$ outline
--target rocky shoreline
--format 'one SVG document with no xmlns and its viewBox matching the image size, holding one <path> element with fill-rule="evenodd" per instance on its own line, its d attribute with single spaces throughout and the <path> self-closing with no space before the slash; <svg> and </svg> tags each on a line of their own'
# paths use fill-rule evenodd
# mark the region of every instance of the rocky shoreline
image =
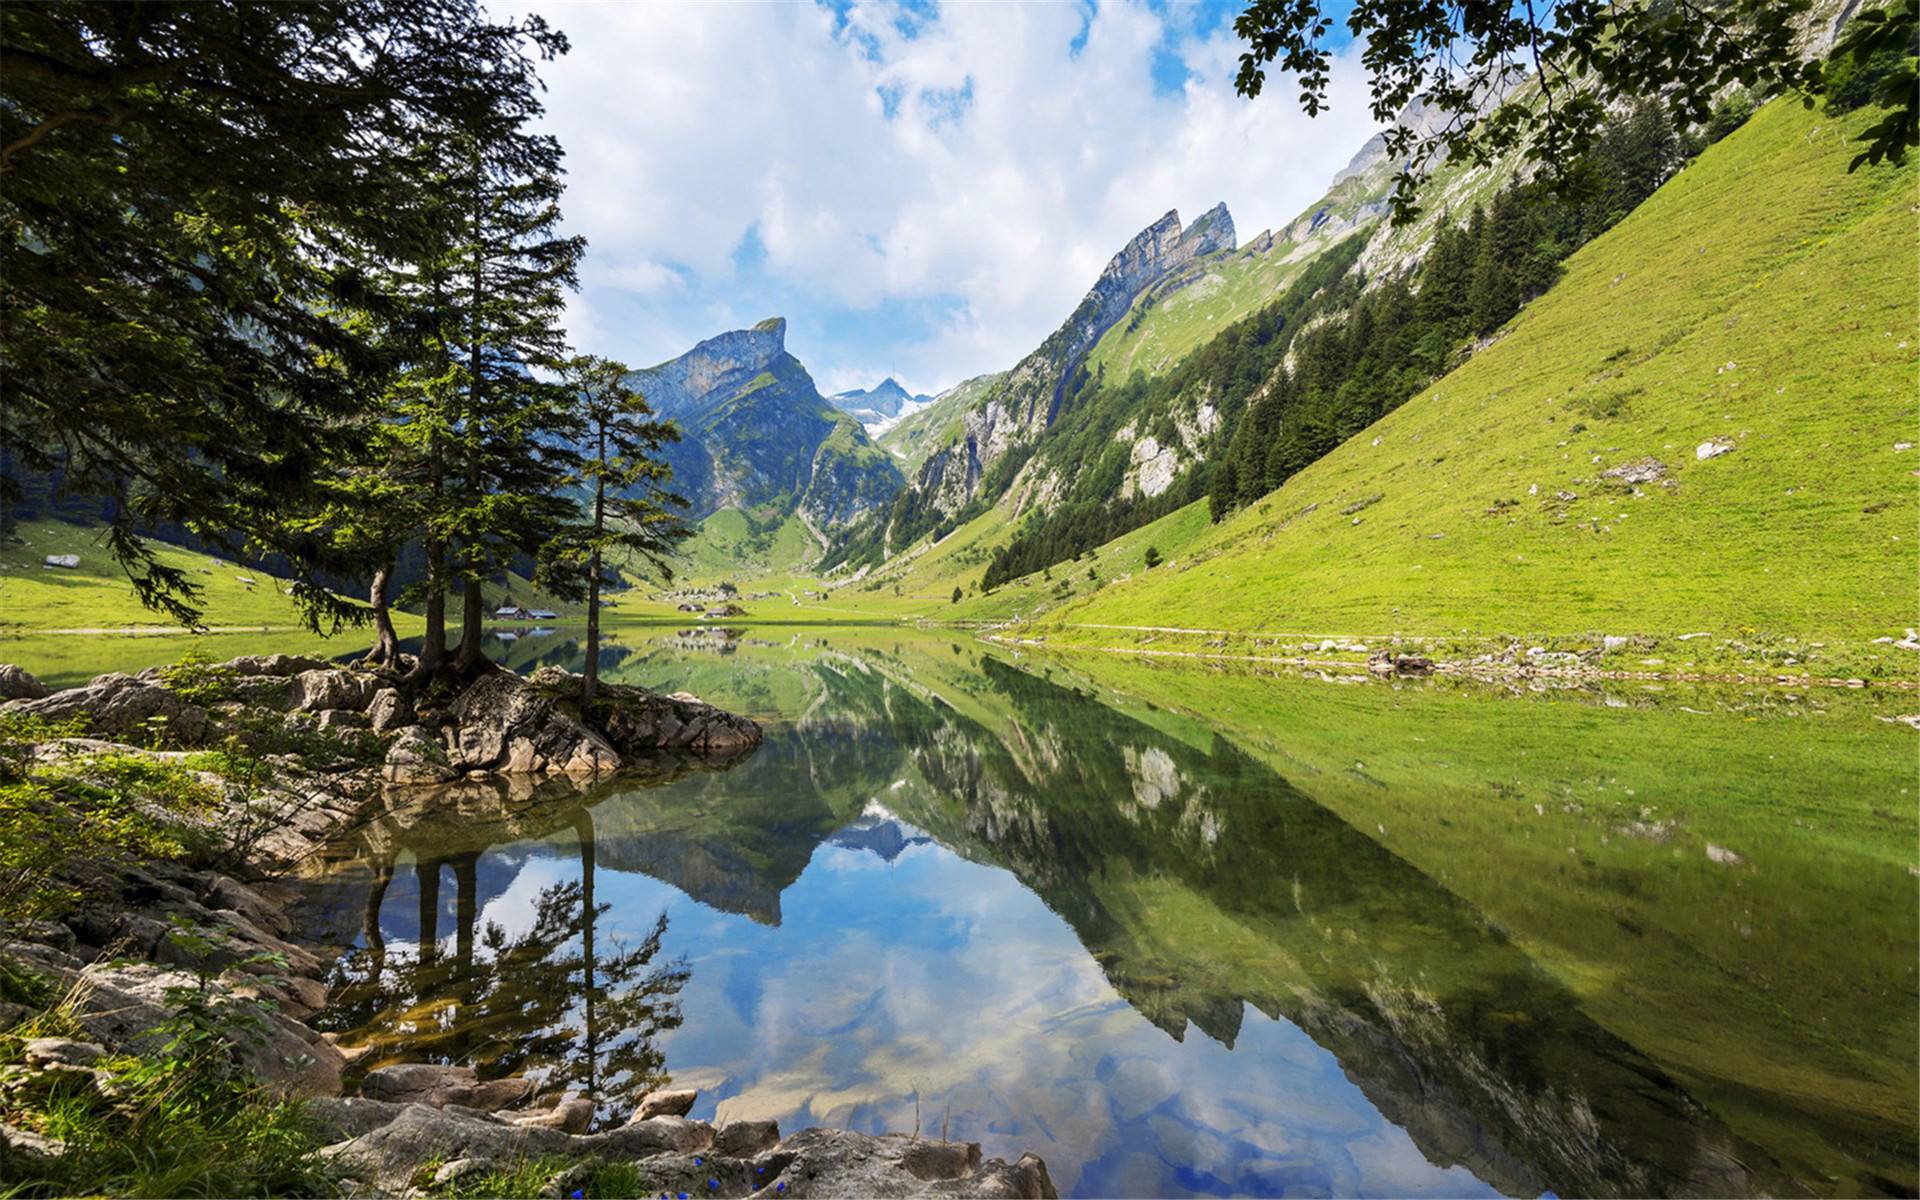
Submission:
<svg viewBox="0 0 1920 1200">
<path fill-rule="evenodd" d="M 674 772 L 690 761 L 718 768 L 751 752 L 762 739 L 757 724 L 688 696 L 606 684 L 591 706 L 580 705 L 580 677 L 549 667 L 527 678 L 491 671 L 455 693 L 409 691 L 402 675 L 274 654 L 182 671 L 102 676 L 81 687 L 51 693 L 19 668 L 0 667 L 0 716 L 61 723 L 75 734 L 36 741 L 25 749 L 30 765 L 81 772 L 99 756 L 175 770 L 221 799 L 198 819 L 206 831 L 247 830 L 229 855 L 62 865 L 62 877 L 86 899 L 56 920 L 18 921 L 0 929 L 0 966 L 45 980 L 57 991 L 66 1036 L 25 1038 L 18 1061 L 0 1068 L 0 1111 L 19 1109 L 13 1101 L 63 1088 L 111 1105 L 118 1083 L 100 1064 L 114 1056 L 161 1054 L 182 995 L 229 1014 L 234 1059 L 274 1093 L 300 1098 L 310 1134 L 344 1191 L 361 1196 L 452 1194 L 498 1170 L 539 1163 L 552 1169 L 543 1191 L 567 1197 L 612 1163 L 636 1194 L 680 1196 L 1055 1196 L 1041 1159 L 982 1160 L 979 1144 L 813 1128 L 783 1137 L 772 1121 L 690 1121 L 693 1091 L 650 1092 L 624 1120 L 598 1122 L 593 1101 L 519 1077 L 483 1080 L 468 1066 L 389 1062 L 364 1072 L 354 1096 L 344 1095 L 358 1053 L 307 1023 L 328 1004 L 326 979 L 335 950 L 302 939 L 295 917 L 302 893 L 281 880 L 401 790 L 416 805 L 486 787 L 535 796 L 544 777 L 587 782 L 619 771 Z M 204 747 L 263 726 L 322 753 L 272 752 L 272 783 L 248 788 L 205 768 Z M 32 1184 L 67 1147 L 35 1130 L 0 1123 L 0 1181 Z M 0 1004 L 0 1030 L 32 1015 L 21 1004 Z"/>
</svg>

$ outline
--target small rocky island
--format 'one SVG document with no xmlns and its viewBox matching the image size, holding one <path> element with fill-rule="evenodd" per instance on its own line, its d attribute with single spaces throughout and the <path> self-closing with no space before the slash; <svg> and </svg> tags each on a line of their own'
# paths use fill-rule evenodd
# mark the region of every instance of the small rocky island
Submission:
<svg viewBox="0 0 1920 1200">
<path fill-rule="evenodd" d="M 273 654 L 106 676 L 54 693 L 19 668 L 0 665 L 0 779 L 17 832 L 43 828 L 47 839 L 10 838 L 0 875 L 0 1183 L 25 1195 L 69 1193 L 77 1157 L 99 1152 L 88 1141 L 152 1119 L 155 1088 L 176 1102 L 186 1080 L 239 1104 L 226 1118 L 287 1125 L 287 1194 L 430 1195 L 910 1196 L 1055 1196 L 1041 1159 L 982 1160 L 979 1144 L 812 1128 L 783 1137 L 772 1120 L 690 1121 L 694 1091 L 658 1089 L 612 1119 L 579 1094 L 548 1091 L 533 1077 L 482 1078 L 470 1066 L 409 1062 L 354 1066 L 358 1051 L 308 1023 L 327 1006 L 331 947 L 303 939 L 292 873 L 402 790 L 415 805 L 491 787 L 536 803 L 541 779 L 660 778 L 691 769 L 720 769 L 755 750 L 763 735 L 755 722 L 689 696 L 605 683 L 583 704 L 581 677 L 550 667 L 526 677 L 491 669 L 462 684 L 411 685 L 405 660 L 375 668 Z M 81 1121 L 47 1119 L 53 1111 L 84 1113 Z"/>
</svg>

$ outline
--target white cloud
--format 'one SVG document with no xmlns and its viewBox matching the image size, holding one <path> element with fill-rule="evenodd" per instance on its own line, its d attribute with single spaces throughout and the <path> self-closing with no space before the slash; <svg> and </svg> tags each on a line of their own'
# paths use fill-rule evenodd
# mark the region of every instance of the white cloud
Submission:
<svg viewBox="0 0 1920 1200">
<path fill-rule="evenodd" d="M 1294 218 L 1371 133 L 1358 64 L 1350 56 L 1335 63 L 1332 112 L 1312 122 L 1299 112 L 1282 80 L 1254 103 L 1231 92 L 1239 45 L 1228 28 L 1178 48 L 1193 76 L 1179 94 L 1156 94 L 1150 70 L 1171 18 L 1125 2 L 1081 6 L 949 4 L 906 36 L 891 3 L 857 3 L 838 30 L 833 12 L 812 5 L 590 4 L 540 6 L 572 38 L 573 52 L 547 69 L 550 126 L 568 149 L 567 221 L 591 243 L 570 331 L 581 348 L 649 363 L 674 355 L 701 338 L 779 311 L 793 322 L 789 345 L 827 386 L 867 385 L 891 370 L 917 391 L 1010 365 L 1056 327 L 1127 238 L 1171 207 L 1189 219 L 1224 198 L 1243 237 Z M 749 270 L 738 265 L 746 245 L 765 257 Z"/>
</svg>

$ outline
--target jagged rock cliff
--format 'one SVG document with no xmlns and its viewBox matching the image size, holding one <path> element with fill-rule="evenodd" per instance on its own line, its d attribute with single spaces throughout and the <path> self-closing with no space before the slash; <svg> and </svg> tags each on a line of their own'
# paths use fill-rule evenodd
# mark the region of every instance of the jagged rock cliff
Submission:
<svg viewBox="0 0 1920 1200">
<path fill-rule="evenodd" d="M 770 505 L 800 514 L 821 529 L 842 527 L 887 506 L 904 483 L 891 457 L 876 447 L 855 419 L 834 409 L 819 393 L 803 365 L 784 348 L 786 321 L 778 317 L 704 340 L 682 356 L 628 377 L 658 413 L 679 423 L 684 439 L 665 451 L 675 473 L 675 486 L 690 500 L 691 516 L 699 518 L 726 507 L 749 508 Z"/>
<path fill-rule="evenodd" d="M 1225 205 L 1220 203 L 1183 230 L 1178 214 L 1172 210 L 1134 237 L 1111 261 L 1066 322 L 1009 372 L 979 402 L 962 415 L 957 439 L 928 457 L 913 483 L 914 502 L 945 515 L 955 512 L 977 493 L 983 473 L 1015 446 L 1032 440 L 1053 420 L 1080 364 L 1102 335 L 1128 312 L 1136 297 L 1150 288 L 1177 287 L 1201 259 L 1236 248 L 1235 229 Z"/>
</svg>

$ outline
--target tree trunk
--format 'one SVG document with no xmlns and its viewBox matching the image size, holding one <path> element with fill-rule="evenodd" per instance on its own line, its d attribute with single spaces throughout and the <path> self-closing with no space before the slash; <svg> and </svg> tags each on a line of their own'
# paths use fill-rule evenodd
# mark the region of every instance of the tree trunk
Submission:
<svg viewBox="0 0 1920 1200">
<path fill-rule="evenodd" d="M 409 677 L 410 682 L 429 682 L 444 666 L 446 661 L 445 618 L 444 546 L 436 540 L 428 540 L 425 545 L 426 557 L 426 575 L 425 624 L 421 651 L 415 668 Z"/>
<path fill-rule="evenodd" d="M 376 645 L 368 656 L 367 662 L 383 665 L 397 665 L 400 651 L 397 635 L 391 619 L 389 596 L 389 588 L 393 566 L 389 563 L 380 566 L 373 573 L 369 591 L 369 605 L 372 610 L 377 637 Z"/>
<path fill-rule="evenodd" d="M 473 674 L 486 660 L 480 644 L 483 633 L 484 607 L 481 581 L 477 579 L 463 580 L 462 603 L 462 635 L 455 661 L 455 668 L 464 674 Z"/>
<path fill-rule="evenodd" d="M 604 421 L 599 428 L 597 459 L 601 469 L 596 475 L 593 521 L 593 543 L 589 561 L 586 650 L 583 692 L 583 710 L 595 700 L 598 680 L 600 598 L 602 555 L 600 540 L 604 528 L 605 494 L 606 436 Z"/>
</svg>

